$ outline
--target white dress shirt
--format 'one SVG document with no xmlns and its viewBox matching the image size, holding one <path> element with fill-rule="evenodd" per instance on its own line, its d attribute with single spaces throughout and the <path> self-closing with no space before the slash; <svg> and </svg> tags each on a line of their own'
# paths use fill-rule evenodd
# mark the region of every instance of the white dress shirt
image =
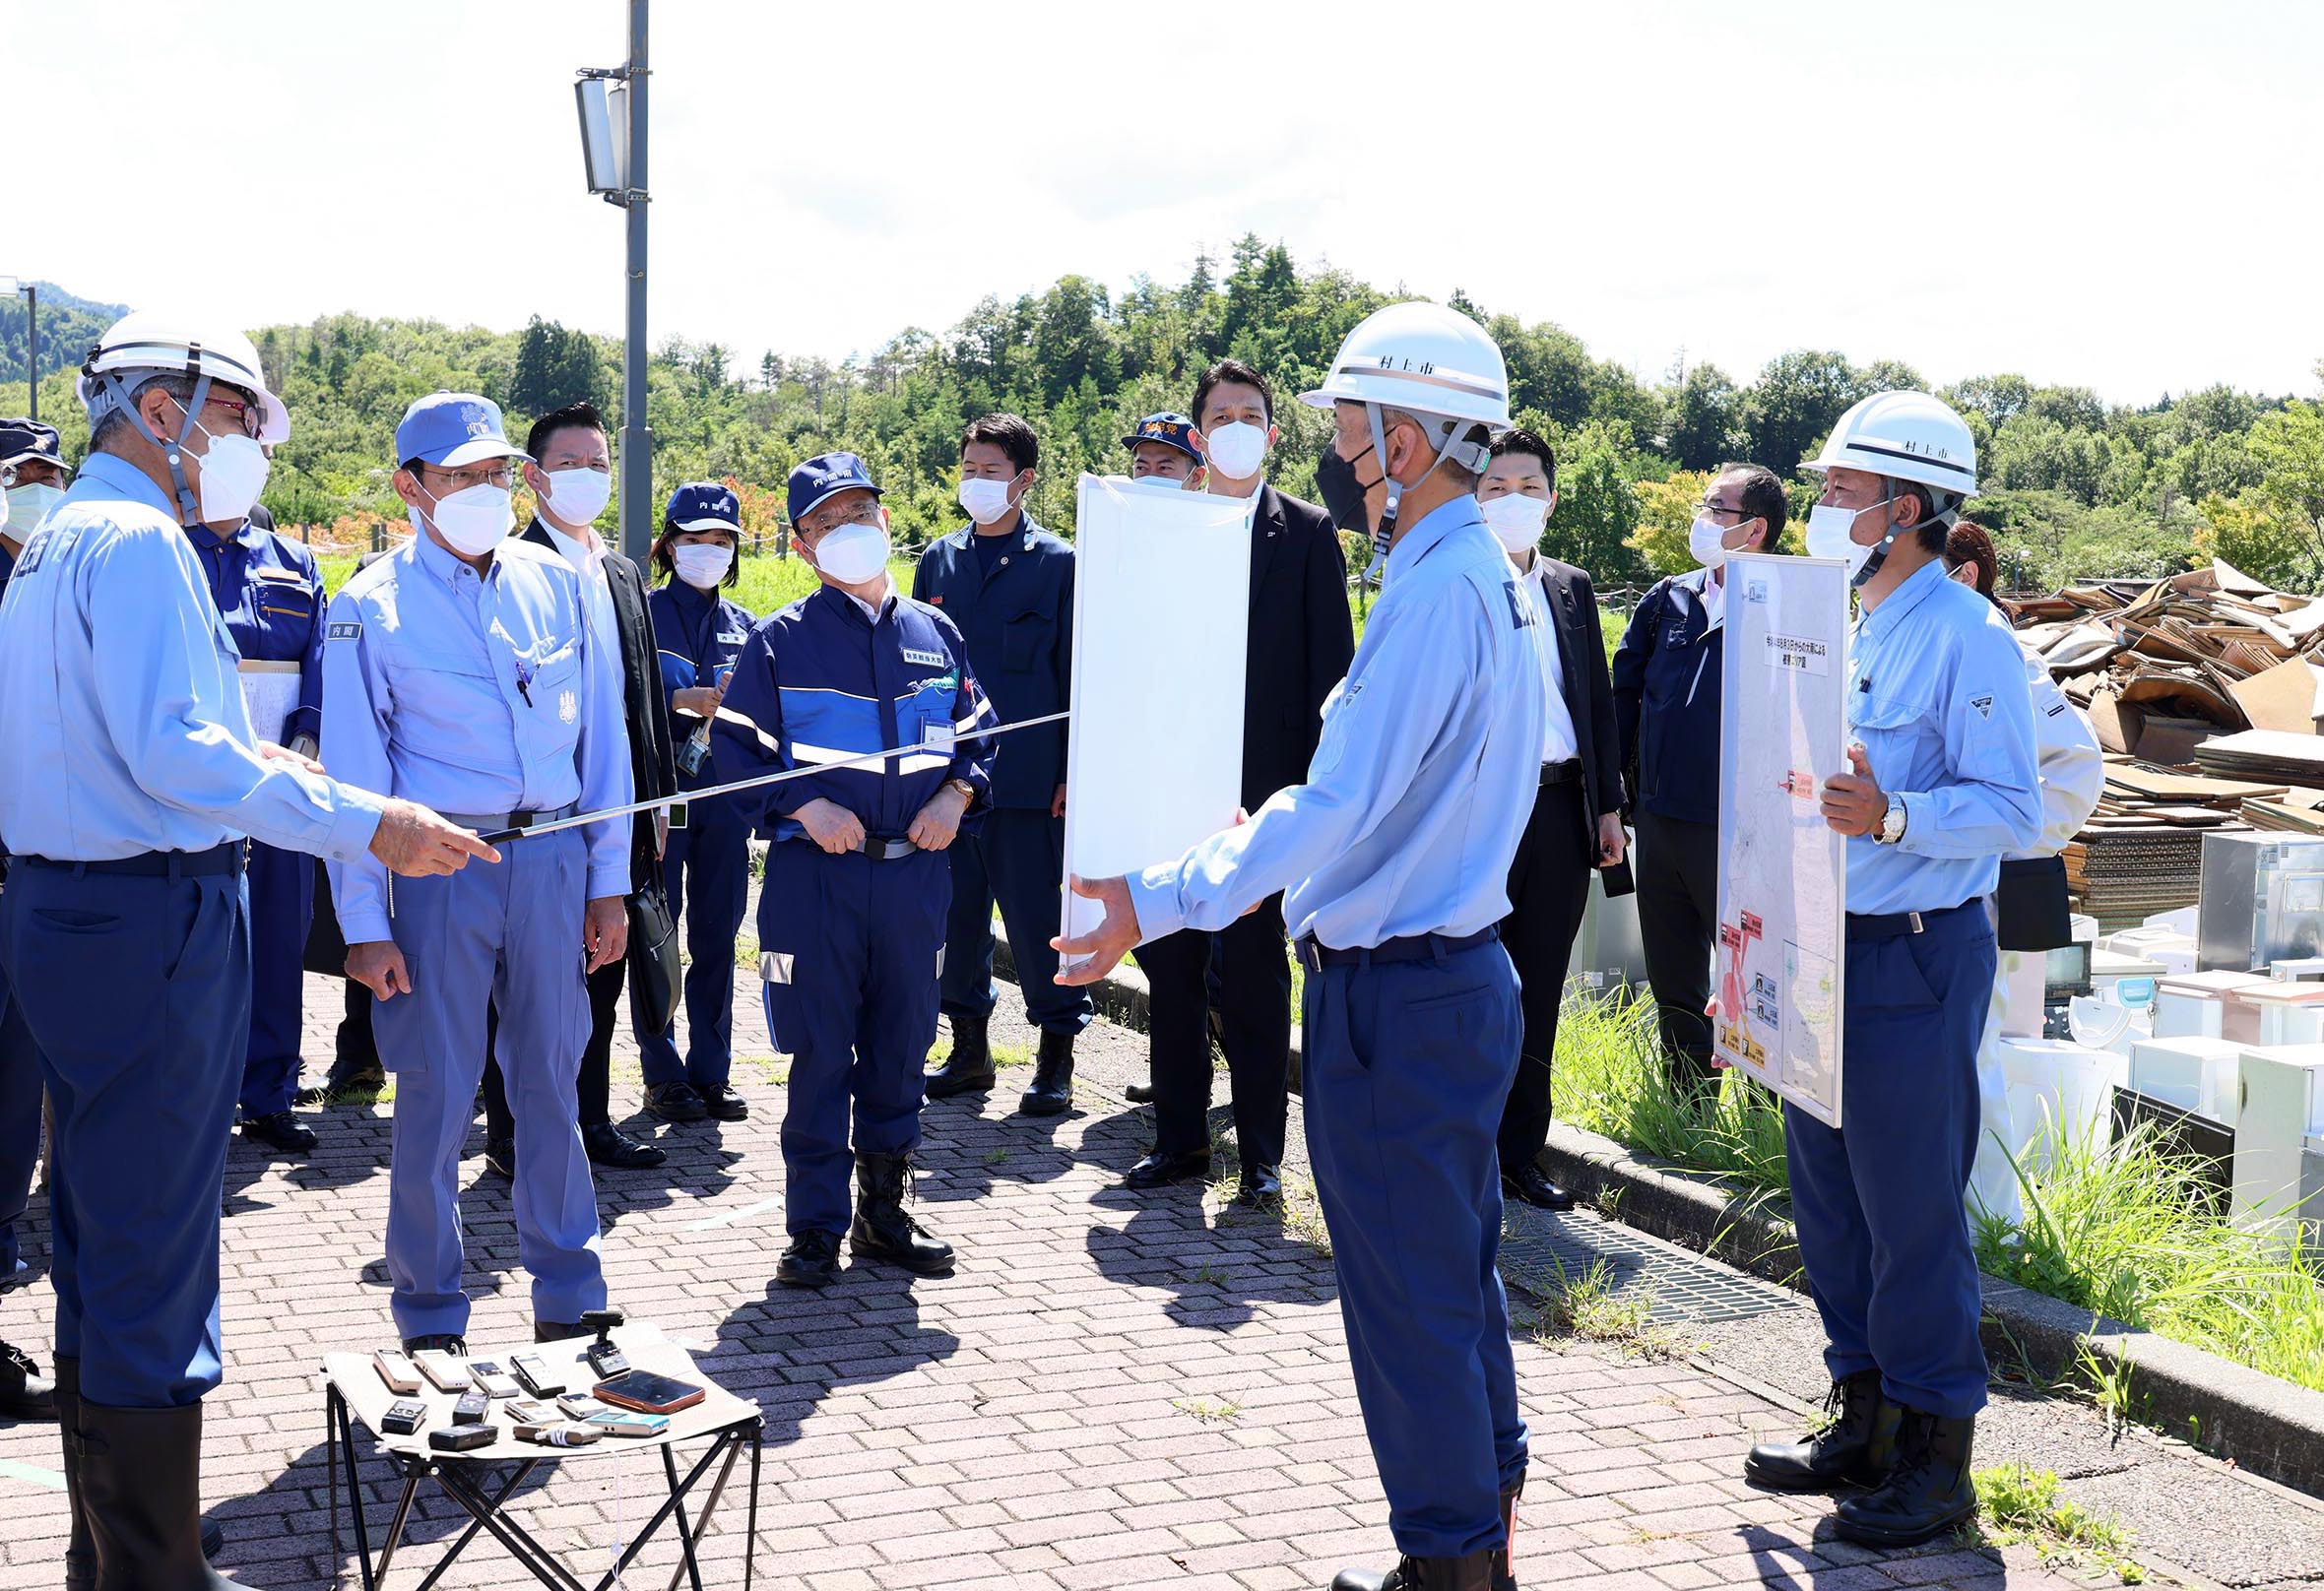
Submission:
<svg viewBox="0 0 2324 1591">
<path fill-rule="evenodd" d="M 1521 585 L 1528 594 L 1540 621 L 1534 628 L 1535 643 L 1546 687 L 1545 732 L 1541 760 L 1545 766 L 1579 757 L 1578 738 L 1564 690 L 1563 669 L 1545 573 L 1545 560 L 1536 552 L 1531 567 L 1522 574 Z"/>
<path fill-rule="evenodd" d="M 607 657 L 618 660 L 621 656 L 620 641 L 609 582 L 602 564 L 608 548 L 602 538 L 592 526 L 584 529 L 585 540 L 569 536 L 543 516 L 541 521 L 562 558 L 581 577 L 587 617 L 592 634 Z"/>
</svg>

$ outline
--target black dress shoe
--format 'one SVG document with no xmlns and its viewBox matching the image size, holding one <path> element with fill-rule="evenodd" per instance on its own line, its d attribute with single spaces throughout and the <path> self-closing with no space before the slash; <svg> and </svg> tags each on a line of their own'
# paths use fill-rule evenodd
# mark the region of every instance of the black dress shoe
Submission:
<svg viewBox="0 0 2324 1591">
<path fill-rule="evenodd" d="M 589 1159 L 595 1164 L 618 1170 L 644 1170 L 660 1167 L 668 1160 L 667 1152 L 658 1146 L 629 1136 L 609 1121 L 592 1124 L 582 1129 L 583 1143 Z"/>
<path fill-rule="evenodd" d="M 466 1358 L 467 1351 L 464 1337 L 458 1334 L 440 1333 L 402 1339 L 400 1347 L 407 1356 L 415 1356 L 423 1352 L 440 1352 Z"/>
<path fill-rule="evenodd" d="M 1157 1188 L 1182 1182 L 1206 1178 L 1212 1159 L 1206 1150 L 1167 1156 L 1156 1151 L 1141 1158 L 1123 1177 L 1122 1187 L 1139 1190 Z"/>
<path fill-rule="evenodd" d="M 1125 1087 L 1125 1099 L 1133 1104 L 1151 1104 L 1155 1097 L 1155 1091 L 1150 1083 L 1131 1083 Z"/>
<path fill-rule="evenodd" d="M 707 1114 L 711 1118 L 721 1121 L 739 1121 L 747 1118 L 749 1112 L 748 1102 L 731 1085 L 722 1084 L 707 1090 L 697 1090 L 704 1102 Z"/>
<path fill-rule="evenodd" d="M 1072 1104 L 1073 1035 L 1044 1030 L 1040 1036 L 1035 1078 L 1020 1100 L 1018 1114 L 1034 1116 L 1052 1116 L 1065 1114 Z"/>
<path fill-rule="evenodd" d="M 222 1528 L 215 1522 L 206 1518 L 201 1521 L 200 1545 L 205 1560 L 215 1559 L 224 1549 L 224 1534 Z"/>
<path fill-rule="evenodd" d="M 335 1062 L 321 1085 L 300 1090 L 295 1098 L 298 1104 L 311 1106 L 336 1102 L 355 1095 L 374 1095 L 384 1090 L 388 1081 L 383 1068 L 376 1059 L 345 1066 Z"/>
<path fill-rule="evenodd" d="M 15 1420 L 48 1422 L 59 1419 L 53 1380 L 38 1374 L 38 1365 L 19 1349 L 0 1341 L 0 1414 Z"/>
<path fill-rule="evenodd" d="M 1458 1559 L 1401 1559 L 1396 1567 L 1384 1573 L 1360 1569 L 1343 1570 L 1332 1580 L 1332 1591 L 1490 1591 L 1494 1584 L 1494 1554 L 1489 1550 Z"/>
<path fill-rule="evenodd" d="M 504 1138 L 488 1138 L 484 1147 L 484 1158 L 487 1169 L 503 1177 L 513 1181 L 516 1164 L 516 1150 L 514 1137 Z"/>
<path fill-rule="evenodd" d="M 644 1092 L 644 1108 L 647 1114 L 661 1120 L 676 1123 L 687 1123 L 706 1119 L 710 1114 L 701 1097 L 683 1080 L 647 1087 Z"/>
<path fill-rule="evenodd" d="M 943 1064 L 924 1078 L 926 1097 L 932 1101 L 988 1092 L 998 1078 L 989 1046 L 987 1017 L 954 1016 L 948 1019 L 951 1033 L 951 1048 Z"/>
<path fill-rule="evenodd" d="M 1893 1466 L 1900 1410 L 1883 1397 L 1879 1369 L 1861 1370 L 1834 1384 L 1824 1405 L 1828 1422 L 1796 1443 L 1758 1443 L 1747 1454 L 1743 1469 L 1744 1479 L 1752 1486 L 1779 1492 L 1812 1492 L 1880 1484 Z"/>
<path fill-rule="evenodd" d="M 1283 1190 L 1278 1167 L 1262 1163 L 1255 1163 L 1244 1167 L 1240 1174 L 1236 1202 L 1247 1207 L 1257 1207 L 1280 1203 Z"/>
<path fill-rule="evenodd" d="M 784 1286 L 821 1289 L 828 1286 L 839 1276 L 840 1236 L 833 1233 L 812 1230 L 797 1235 L 780 1257 L 775 1279 Z"/>
<path fill-rule="evenodd" d="M 1864 1547 L 1899 1548 L 1918 1545 L 1947 1534 L 1975 1516 L 1977 1503 L 1970 1472 L 1974 1418 L 1947 1419 L 1920 1410 L 1901 1409 L 1895 1443 L 1896 1466 L 1875 1490 L 1843 1497 L 1835 1508 L 1835 1531 L 1841 1539 Z"/>
<path fill-rule="evenodd" d="M 1536 1207 L 1558 1212 L 1571 1211 L 1576 1204 L 1573 1195 L 1558 1185 L 1535 1164 L 1527 1163 L 1513 1173 L 1504 1171 L 1503 1185 L 1506 1194 Z"/>
<path fill-rule="evenodd" d="M 315 1132 L 299 1121 L 290 1110 L 282 1110 L 246 1119 L 240 1124 L 243 1138 L 266 1144 L 282 1153 L 302 1155 L 313 1152 L 318 1142 Z"/>
</svg>

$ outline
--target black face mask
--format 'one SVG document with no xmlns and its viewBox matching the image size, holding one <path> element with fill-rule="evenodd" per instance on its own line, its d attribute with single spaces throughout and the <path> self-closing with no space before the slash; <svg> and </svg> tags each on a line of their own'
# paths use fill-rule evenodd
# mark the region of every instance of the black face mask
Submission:
<svg viewBox="0 0 2324 1591">
<path fill-rule="evenodd" d="M 1335 527 L 1370 536 L 1373 528 L 1365 510 L 1365 488 L 1357 481 L 1353 462 L 1341 459 L 1332 443 L 1327 440 L 1317 468 L 1317 488 Z M 1361 458 L 1373 450 L 1368 444 Z"/>
</svg>

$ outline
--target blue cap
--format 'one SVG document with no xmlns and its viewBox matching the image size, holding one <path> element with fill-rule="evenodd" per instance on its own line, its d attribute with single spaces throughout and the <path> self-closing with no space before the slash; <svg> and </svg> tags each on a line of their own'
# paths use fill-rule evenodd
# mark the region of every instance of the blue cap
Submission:
<svg viewBox="0 0 2324 1591">
<path fill-rule="evenodd" d="M 698 481 L 682 484 L 670 497 L 665 514 L 665 523 L 680 531 L 730 530 L 739 536 L 741 530 L 739 497 L 721 481 Z"/>
<path fill-rule="evenodd" d="M 399 463 L 416 458 L 433 467 L 455 469 L 485 459 L 527 457 L 507 441 L 500 407 L 481 395 L 440 391 L 415 401 L 406 412 L 396 430 L 396 457 Z"/>
<path fill-rule="evenodd" d="M 1160 443 L 1182 452 L 1196 463 L 1202 463 L 1203 456 L 1193 440 L 1194 422 L 1184 414 L 1161 413 L 1145 416 L 1130 434 L 1122 438 L 1123 444 L 1133 449 L 1138 444 L 1148 442 Z"/>
<path fill-rule="evenodd" d="M 65 469 L 60 449 L 59 434 L 56 428 L 27 417 L 0 418 L 0 468 L 31 461 L 46 461 Z"/>
<path fill-rule="evenodd" d="M 795 528 L 821 503 L 837 493 L 852 489 L 867 489 L 879 496 L 883 489 L 874 485 L 863 461 L 854 453 L 841 452 L 822 455 L 805 461 L 791 472 L 787 485 L 787 515 Z"/>
</svg>

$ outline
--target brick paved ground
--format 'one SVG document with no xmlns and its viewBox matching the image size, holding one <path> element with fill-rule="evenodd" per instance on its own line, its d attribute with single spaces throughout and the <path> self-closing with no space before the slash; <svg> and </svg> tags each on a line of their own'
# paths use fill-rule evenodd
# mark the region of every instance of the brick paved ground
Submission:
<svg viewBox="0 0 2324 1591">
<path fill-rule="evenodd" d="M 1085 1087 L 1082 1112 L 1048 1125 L 1007 1118 L 1012 1090 L 973 1112 L 954 1104 L 930 1109 L 920 1213 L 965 1251 L 957 1276 L 908 1285 L 897 1273 L 859 1269 L 822 1297 L 776 1290 L 769 1281 L 781 1241 L 780 1077 L 745 985 L 738 1038 L 749 1123 L 666 1130 L 674 1161 L 664 1172 L 600 1177 L 613 1299 L 692 1345 L 710 1375 L 761 1404 L 768 1424 L 757 1571 L 774 1591 L 938 1586 L 1288 1588 L 1324 1585 L 1341 1564 L 1393 1557 L 1351 1385 L 1328 1260 L 1298 1234 L 1187 1189 L 1140 1199 L 1113 1187 L 1147 1136 L 1119 1099 Z M 1518 1551 L 1523 1584 L 1637 1591 L 1768 1583 L 1829 1591 L 2065 1583 L 2021 1556 L 1943 1548 L 1887 1558 L 1831 1541 L 1818 1502 L 1754 1495 L 1734 1477 L 1741 1446 L 1794 1416 L 1707 1368 L 1527 1334 L 1517 1356 L 1534 1456 Z M 326 1146 L 311 1164 L 285 1168 L 235 1144 L 226 1185 L 226 1385 L 209 1404 L 205 1491 L 229 1534 L 225 1565 L 246 1584 L 277 1588 L 324 1586 L 352 1562 L 330 1553 L 316 1365 L 326 1349 L 369 1350 L 390 1336 L 379 1248 L 386 1194 L 386 1111 L 322 1112 Z M 511 1510 L 593 1581 L 610 1563 L 606 1545 L 641 1521 L 661 1484 L 648 1454 L 578 1458 L 517 1496 Z M 65 1522 L 52 1427 L 0 1427 L 0 1588 L 54 1584 Z M 521 1340 L 530 1321 L 504 1184 L 483 1173 L 480 1132 L 464 1170 L 479 1348 Z M 44 1281 L 0 1299 L 0 1334 L 46 1357 L 49 1297 Z M 440 1498 L 423 1507 L 395 1572 L 408 1585 L 441 1557 L 458 1515 Z M 741 1584 L 743 1530 L 733 1511 L 706 1548 L 709 1584 Z M 484 1542 L 462 1557 L 446 1583 L 512 1586 L 524 1577 Z M 327 1063 L 337 986 L 312 983 L 309 1070 Z M 677 1553 L 659 1545 L 627 1583 L 668 1585 Z M 388 1511 L 376 1466 L 369 1489 L 375 1530 Z"/>
</svg>

